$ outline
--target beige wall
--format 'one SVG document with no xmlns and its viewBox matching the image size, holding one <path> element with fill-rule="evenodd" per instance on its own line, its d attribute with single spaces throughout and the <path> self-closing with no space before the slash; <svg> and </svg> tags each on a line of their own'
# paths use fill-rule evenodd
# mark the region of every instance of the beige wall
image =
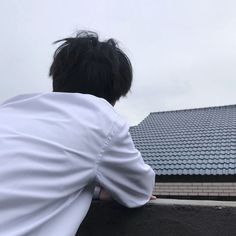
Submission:
<svg viewBox="0 0 236 236">
<path fill-rule="evenodd" d="M 179 182 L 177 183 L 156 183 L 155 186 L 154 191 L 154 195 L 159 195 L 159 196 L 163 195 L 168 196 L 166 195 L 174 196 L 172 195 L 181 196 L 236 196 L 236 183 L 206 183 L 183 183 Z"/>
</svg>

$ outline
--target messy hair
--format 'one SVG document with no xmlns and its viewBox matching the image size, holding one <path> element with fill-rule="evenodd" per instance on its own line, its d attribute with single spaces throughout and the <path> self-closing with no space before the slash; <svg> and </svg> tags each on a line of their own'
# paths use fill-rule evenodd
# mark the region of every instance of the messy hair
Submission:
<svg viewBox="0 0 236 236">
<path fill-rule="evenodd" d="M 94 32 L 88 31 L 79 31 L 75 37 L 66 38 L 59 40 L 53 43 L 63 43 L 55 50 L 53 61 L 49 73 L 53 81 L 53 92 L 65 92 L 89 94 L 106 99 L 109 103 L 114 104 L 121 96 L 125 96 L 130 89 L 132 81 L 132 66 L 130 61 L 126 54 L 118 47 L 118 43 L 113 39 L 109 39 L 105 41 L 99 41 L 98 35 Z"/>
</svg>

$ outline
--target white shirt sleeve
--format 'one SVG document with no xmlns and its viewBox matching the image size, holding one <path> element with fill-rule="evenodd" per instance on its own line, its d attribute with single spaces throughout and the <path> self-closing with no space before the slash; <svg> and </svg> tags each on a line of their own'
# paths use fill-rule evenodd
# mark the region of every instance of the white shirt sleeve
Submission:
<svg viewBox="0 0 236 236">
<path fill-rule="evenodd" d="M 96 185 L 94 189 L 93 195 L 93 199 L 95 200 L 99 200 L 101 189 L 101 187 Z"/>
<path fill-rule="evenodd" d="M 155 173 L 149 165 L 145 164 L 141 155 L 139 151 L 135 147 L 129 132 L 129 128 L 127 124 L 121 124 L 123 125 L 118 125 L 113 129 L 104 146 L 99 158 L 97 166 L 96 178 L 98 183 L 110 193 L 114 200 L 118 201 L 122 205 L 132 208 L 141 206 L 148 202 L 152 194 L 155 182 Z"/>
</svg>

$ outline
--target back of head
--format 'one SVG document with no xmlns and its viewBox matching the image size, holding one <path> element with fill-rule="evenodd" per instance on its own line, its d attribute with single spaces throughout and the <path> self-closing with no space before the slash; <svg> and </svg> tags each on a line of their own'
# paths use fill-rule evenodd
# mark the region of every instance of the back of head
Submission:
<svg viewBox="0 0 236 236">
<path fill-rule="evenodd" d="M 114 105 L 119 98 L 126 95 L 130 89 L 132 81 L 132 67 L 130 61 L 126 55 L 118 46 L 114 38 L 103 42 L 99 41 L 98 36 L 96 33 L 88 31 L 80 31 L 75 37 L 67 38 L 57 41 L 54 43 L 63 42 L 57 49 L 54 55 L 54 59 L 50 69 L 49 75 L 52 76 L 53 84 L 53 92 L 64 92 L 89 94 L 106 99 L 110 103 Z"/>
</svg>

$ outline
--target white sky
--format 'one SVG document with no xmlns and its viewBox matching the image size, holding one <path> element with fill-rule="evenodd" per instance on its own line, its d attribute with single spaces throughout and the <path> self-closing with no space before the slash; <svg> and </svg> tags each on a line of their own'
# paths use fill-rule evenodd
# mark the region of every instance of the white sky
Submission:
<svg viewBox="0 0 236 236">
<path fill-rule="evenodd" d="M 46 91 L 51 91 L 51 82 L 48 76 L 48 70 L 52 59 L 52 55 L 56 47 L 51 44 L 54 40 L 73 35 L 77 30 L 86 29 L 97 31 L 103 39 L 112 37 L 121 42 L 121 46 L 131 59 L 134 69 L 134 82 L 131 93 L 116 105 L 116 110 L 133 125 L 138 123 L 150 113 L 155 111 L 202 107 L 206 106 L 236 104 L 236 0 L 230 0 L 118 0 L 95 0 L 91 1 L 73 0 L 0 0 L 0 27 L 1 31 L 0 48 L 0 102 L 12 96 L 22 93 Z"/>
</svg>

